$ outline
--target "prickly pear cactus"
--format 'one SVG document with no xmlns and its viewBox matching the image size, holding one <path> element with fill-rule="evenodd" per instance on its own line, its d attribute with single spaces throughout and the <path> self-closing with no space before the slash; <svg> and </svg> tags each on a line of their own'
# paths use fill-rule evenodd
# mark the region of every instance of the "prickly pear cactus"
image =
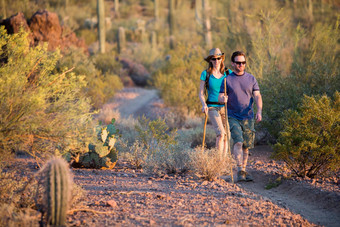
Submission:
<svg viewBox="0 0 340 227">
<path fill-rule="evenodd" d="M 114 127 L 115 119 L 112 119 L 111 124 L 104 126 L 101 125 L 97 126 L 95 130 L 97 135 L 97 141 L 93 143 L 88 145 L 89 152 L 86 153 L 79 158 L 79 162 L 73 166 L 79 165 L 86 168 L 95 168 L 110 169 L 114 168 L 118 158 L 118 153 L 114 146 L 119 135 L 119 130 Z"/>
<path fill-rule="evenodd" d="M 71 195 L 72 185 L 72 180 L 68 165 L 62 158 L 54 158 L 47 162 L 43 168 L 45 175 L 45 206 L 47 213 L 47 224 L 54 226 L 66 226 L 66 216 L 69 205 Z"/>
</svg>

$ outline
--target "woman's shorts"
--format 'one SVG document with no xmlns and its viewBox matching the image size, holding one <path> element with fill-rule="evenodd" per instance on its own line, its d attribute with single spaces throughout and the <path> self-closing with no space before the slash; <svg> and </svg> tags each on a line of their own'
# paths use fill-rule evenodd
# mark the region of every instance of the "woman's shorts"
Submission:
<svg viewBox="0 0 340 227">
<path fill-rule="evenodd" d="M 249 149 L 254 147 L 255 134 L 254 123 L 255 123 L 254 119 L 250 119 L 240 120 L 230 117 L 228 119 L 232 140 L 233 138 L 234 143 L 241 142 L 243 143 L 243 148 L 247 148 Z"/>
<path fill-rule="evenodd" d="M 225 112 L 224 107 L 209 107 L 209 111 L 208 112 L 209 118 L 212 124 L 217 136 L 224 135 L 225 133 L 224 127 L 225 123 Z"/>
</svg>

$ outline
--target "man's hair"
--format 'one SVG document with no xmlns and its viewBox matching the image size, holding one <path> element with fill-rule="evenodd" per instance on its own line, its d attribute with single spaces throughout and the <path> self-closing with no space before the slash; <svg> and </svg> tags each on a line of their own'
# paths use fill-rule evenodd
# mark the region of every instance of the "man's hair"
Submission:
<svg viewBox="0 0 340 227">
<path fill-rule="evenodd" d="M 236 51 L 232 54 L 231 59 L 231 61 L 234 62 L 235 58 L 235 57 L 240 56 L 244 56 L 244 57 L 246 60 L 246 56 L 244 52 L 240 51 Z"/>
</svg>

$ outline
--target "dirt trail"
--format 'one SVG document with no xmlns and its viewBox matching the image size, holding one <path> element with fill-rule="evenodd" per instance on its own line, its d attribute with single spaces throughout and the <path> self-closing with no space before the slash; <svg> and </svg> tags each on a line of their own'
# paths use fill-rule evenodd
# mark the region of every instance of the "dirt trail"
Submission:
<svg viewBox="0 0 340 227">
<path fill-rule="evenodd" d="M 326 226 L 340 226 L 340 187 L 333 182 L 311 183 L 307 181 L 300 181 L 292 179 L 285 180 L 277 187 L 266 191 L 265 186 L 271 181 L 277 179 L 282 164 L 269 159 L 271 151 L 270 146 L 258 146 L 251 151 L 248 170 L 254 177 L 255 181 L 233 184 L 221 180 L 217 182 L 205 182 L 190 176 L 164 176 L 158 177 L 147 175 L 132 169 L 126 163 L 120 164 L 114 172 L 103 172 L 80 170 L 76 170 L 76 182 L 84 186 L 91 196 L 98 197 L 100 202 L 92 205 L 106 207 L 109 200 L 114 200 L 113 208 L 116 213 L 115 220 L 122 225 L 136 224 L 149 225 L 215 225 L 219 224 L 264 225 L 297 225 L 308 226 L 314 224 Z M 117 108 L 123 117 L 130 115 L 137 117 L 143 114 L 151 116 L 156 116 L 157 107 L 161 102 L 157 95 L 157 91 L 138 88 L 127 88 L 118 94 L 114 103 L 107 104 L 109 108 Z M 100 179 L 97 186 L 93 176 Z M 85 180 L 81 175 L 85 175 L 91 179 Z M 114 182 L 113 186 L 107 182 Z"/>
<path fill-rule="evenodd" d="M 338 185 L 333 184 L 330 182 L 323 182 L 323 185 L 317 185 L 302 181 L 292 179 L 288 180 L 283 180 L 281 184 L 277 187 L 267 190 L 265 188 L 268 183 L 274 181 L 280 176 L 277 173 L 282 165 L 279 164 L 269 158 L 272 151 L 269 146 L 258 146 L 252 150 L 252 154 L 249 159 L 249 171 L 254 177 L 254 182 L 241 183 L 240 186 L 246 190 L 257 194 L 269 199 L 273 202 L 298 214 L 310 221 L 316 224 L 326 226 L 340 226 L 340 189 Z"/>
</svg>

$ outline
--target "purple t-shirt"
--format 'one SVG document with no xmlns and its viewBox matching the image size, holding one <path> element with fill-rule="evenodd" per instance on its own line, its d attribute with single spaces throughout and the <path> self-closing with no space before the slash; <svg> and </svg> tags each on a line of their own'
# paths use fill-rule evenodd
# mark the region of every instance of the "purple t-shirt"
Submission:
<svg viewBox="0 0 340 227">
<path fill-rule="evenodd" d="M 260 91 L 257 81 L 254 76 L 246 72 L 241 76 L 236 75 L 234 72 L 227 76 L 227 90 L 228 100 L 227 104 L 228 112 L 228 117 L 232 117 L 239 120 L 250 119 L 254 119 L 253 106 L 253 91 Z M 224 93 L 224 83 L 222 83 L 220 93 Z"/>
</svg>

